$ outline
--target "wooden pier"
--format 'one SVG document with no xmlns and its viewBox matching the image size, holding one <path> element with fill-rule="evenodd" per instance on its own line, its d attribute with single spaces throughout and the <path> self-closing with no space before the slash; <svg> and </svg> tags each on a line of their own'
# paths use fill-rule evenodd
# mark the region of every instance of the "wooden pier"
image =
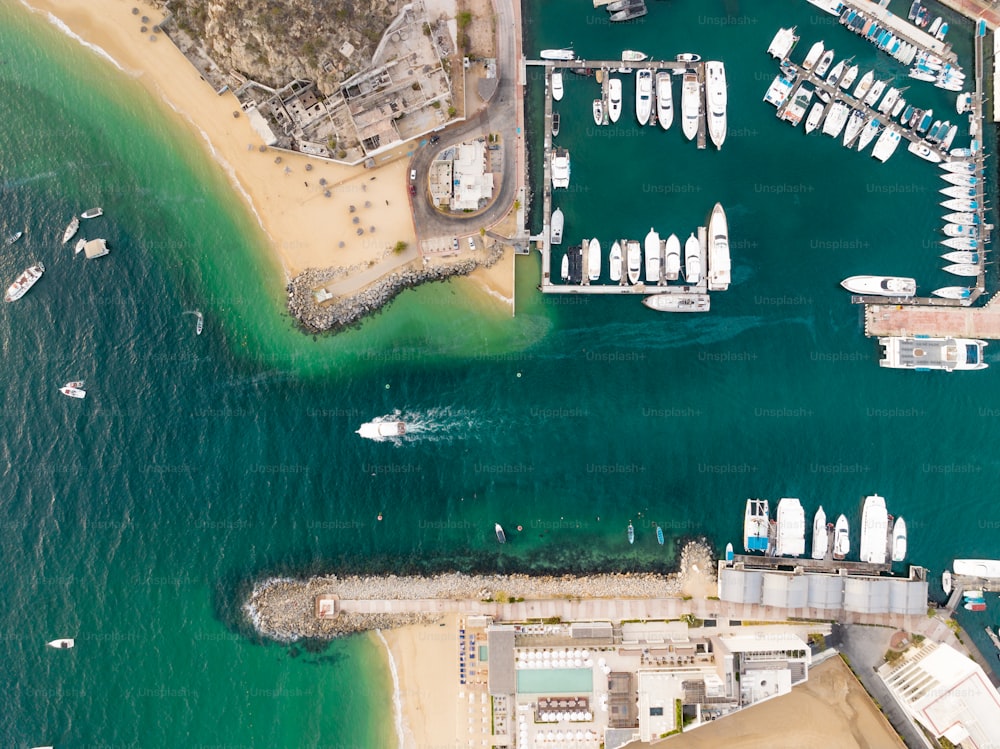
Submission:
<svg viewBox="0 0 1000 749">
<path fill-rule="evenodd" d="M 858 561 L 835 560 L 829 552 L 823 560 L 816 560 L 809 557 L 787 557 L 735 554 L 733 560 L 734 564 L 742 565 L 744 568 L 773 570 L 788 569 L 786 570 L 799 569 L 804 572 L 835 573 L 876 576 L 885 573 L 891 573 L 892 564 L 888 562 L 881 564 L 875 564 Z"/>
</svg>

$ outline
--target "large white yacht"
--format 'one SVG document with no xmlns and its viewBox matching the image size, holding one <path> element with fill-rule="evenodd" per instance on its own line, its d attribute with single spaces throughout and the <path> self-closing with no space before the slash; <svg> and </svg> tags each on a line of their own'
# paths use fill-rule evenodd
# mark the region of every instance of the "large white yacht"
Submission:
<svg viewBox="0 0 1000 749">
<path fill-rule="evenodd" d="M 717 61 L 706 61 L 705 65 L 706 87 L 706 95 L 708 114 L 708 127 L 710 136 L 717 149 L 721 149 L 726 137 L 727 123 L 727 90 L 724 63 Z"/>
<path fill-rule="evenodd" d="M 562 100 L 564 92 L 562 74 L 561 72 L 553 72 L 552 77 L 552 96 L 555 101 L 559 101 Z"/>
<path fill-rule="evenodd" d="M 674 115 L 673 108 L 672 89 L 671 76 L 670 72 L 658 72 L 655 77 L 657 109 L 657 119 L 662 129 L 667 130 L 671 127 Z"/>
<path fill-rule="evenodd" d="M 696 74 L 692 73 L 685 73 L 683 77 L 682 86 L 681 108 L 682 112 L 682 129 L 686 139 L 694 140 L 698 130 L 698 121 L 700 114 L 700 88 Z"/>
<path fill-rule="evenodd" d="M 780 60 L 787 58 L 792 49 L 800 38 L 795 33 L 796 27 L 790 28 L 780 28 L 772 40 L 768 48 L 767 52 L 773 57 Z"/>
<path fill-rule="evenodd" d="M 676 234 L 671 234 L 665 243 L 664 253 L 664 276 L 667 281 L 677 280 L 679 278 L 681 262 L 680 259 L 681 247 L 680 242 Z"/>
<path fill-rule="evenodd" d="M 841 283 L 842 287 L 853 293 L 863 295 L 872 295 L 892 297 L 913 297 L 916 292 L 916 282 L 914 278 L 875 276 L 861 275 L 863 276 L 854 276 L 844 279 Z"/>
<path fill-rule="evenodd" d="M 551 179 L 553 188 L 568 188 L 570 180 L 570 156 L 567 149 L 558 148 L 553 151 L 551 167 Z"/>
<path fill-rule="evenodd" d="M 888 518 L 884 498 L 876 494 L 866 497 L 863 507 L 860 547 L 859 553 L 861 561 L 879 565 L 884 564 L 887 556 L 888 532 Z"/>
<path fill-rule="evenodd" d="M 982 359 L 987 342 L 979 339 L 949 338 L 900 337 L 879 337 L 878 342 L 884 349 L 883 357 L 879 362 L 880 366 L 888 368 L 920 370 L 944 370 L 944 371 L 985 369 L 989 365 Z"/>
<path fill-rule="evenodd" d="M 563 236 L 564 220 L 564 215 L 560 208 L 556 208 L 553 212 L 551 217 L 550 236 L 550 244 L 557 245 L 561 244 Z"/>
<path fill-rule="evenodd" d="M 805 517 L 803 508 L 797 498 L 783 498 L 779 501 L 777 511 L 775 551 L 776 556 L 801 556 L 805 550 Z"/>
<path fill-rule="evenodd" d="M 956 559 L 953 563 L 953 570 L 955 574 L 982 578 L 993 579 L 1000 578 L 1000 561 L 996 560 L 982 559 Z"/>
<path fill-rule="evenodd" d="M 644 248 L 646 272 L 646 282 L 650 284 L 658 284 L 660 279 L 661 258 L 660 251 L 660 236 L 652 227 L 645 238 L 644 244 Z"/>
<path fill-rule="evenodd" d="M 893 126 L 887 126 L 879 137 L 874 146 L 872 156 L 881 162 L 885 162 L 892 156 L 899 144 L 901 139 L 900 133 Z"/>
<path fill-rule="evenodd" d="M 611 122 L 617 122 L 620 117 L 622 109 L 622 80 L 616 77 L 611 77 L 608 82 L 608 116 Z"/>
<path fill-rule="evenodd" d="M 653 104 L 652 98 L 653 94 L 652 71 L 647 68 L 642 68 L 636 74 L 636 116 L 640 125 L 644 125 L 648 124 Z"/>
<path fill-rule="evenodd" d="M 629 283 L 636 284 L 639 282 L 642 268 L 641 249 L 638 240 L 628 240 L 626 250 L 626 270 Z"/>
<path fill-rule="evenodd" d="M 701 280 L 702 274 L 702 266 L 701 249 L 700 244 L 696 235 L 693 232 L 686 241 L 684 249 L 684 253 L 685 279 L 687 284 L 694 285 L 698 284 Z"/>
<path fill-rule="evenodd" d="M 731 262 L 727 219 L 721 203 L 717 203 L 713 209 L 708 227 L 709 244 L 708 249 L 708 289 L 712 291 L 722 291 L 727 290 L 731 281 Z"/>
</svg>

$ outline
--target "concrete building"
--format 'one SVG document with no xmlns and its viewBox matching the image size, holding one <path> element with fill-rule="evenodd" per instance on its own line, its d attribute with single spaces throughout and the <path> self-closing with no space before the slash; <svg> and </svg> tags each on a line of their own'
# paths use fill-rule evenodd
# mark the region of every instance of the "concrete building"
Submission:
<svg viewBox="0 0 1000 749">
<path fill-rule="evenodd" d="M 981 749 L 1000 746 L 1000 696 L 978 664 L 948 645 L 927 640 L 919 647 L 910 648 L 897 662 L 884 664 L 878 672 L 898 703 L 933 736 L 943 738 L 964 749 Z"/>
<path fill-rule="evenodd" d="M 487 171 L 485 143 L 478 141 L 459 144 L 453 167 L 453 191 L 451 207 L 455 211 L 475 211 L 482 207 L 493 196 L 493 174 Z"/>
</svg>

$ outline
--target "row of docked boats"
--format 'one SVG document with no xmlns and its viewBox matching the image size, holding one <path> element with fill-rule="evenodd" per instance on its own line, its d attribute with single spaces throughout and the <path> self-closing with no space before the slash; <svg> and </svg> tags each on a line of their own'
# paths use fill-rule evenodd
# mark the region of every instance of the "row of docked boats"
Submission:
<svg viewBox="0 0 1000 749">
<path fill-rule="evenodd" d="M 914 62 L 914 67 L 910 69 L 909 76 L 917 80 L 931 82 L 937 87 L 945 90 L 958 92 L 964 88 L 966 76 L 959 66 L 945 61 L 929 52 L 921 52 Z"/>
<path fill-rule="evenodd" d="M 744 518 L 744 550 L 749 553 L 762 553 L 769 556 L 799 557 L 805 553 L 805 512 L 798 498 L 783 498 L 779 501 L 775 520 L 771 520 L 768 499 L 747 499 Z M 904 561 L 907 549 L 907 531 L 905 522 L 901 517 L 894 520 L 890 538 L 888 525 L 891 518 L 887 513 L 884 499 L 877 494 L 868 496 L 863 504 L 859 556 L 861 561 L 879 565 L 883 565 L 890 554 L 893 562 Z M 828 523 L 824 508 L 820 506 L 814 516 L 812 527 L 812 546 L 810 555 L 813 560 L 824 560 L 830 553 L 835 560 L 843 560 L 851 552 L 849 522 L 844 514 L 840 515 L 835 523 Z"/>
<path fill-rule="evenodd" d="M 644 0 L 613 0 L 604 5 L 605 9 L 609 14 L 609 20 L 612 22 L 623 22 L 630 21 L 645 16 L 648 11 Z"/>
<path fill-rule="evenodd" d="M 896 36 L 891 29 L 881 26 L 876 19 L 870 17 L 863 12 L 845 6 L 840 15 L 840 23 L 905 65 L 910 65 L 916 56 L 927 51 L 900 37 Z M 948 31 L 948 25 L 939 18 L 935 23 L 934 31 L 930 32 L 936 36 L 940 41 Z"/>
<path fill-rule="evenodd" d="M 920 0 L 913 0 L 910 8 L 908 12 L 908 20 L 921 29 L 927 29 L 927 33 L 931 34 L 940 41 L 943 41 L 949 29 L 948 23 L 940 16 L 935 16 L 932 22 L 930 10 L 921 4 Z"/>
</svg>

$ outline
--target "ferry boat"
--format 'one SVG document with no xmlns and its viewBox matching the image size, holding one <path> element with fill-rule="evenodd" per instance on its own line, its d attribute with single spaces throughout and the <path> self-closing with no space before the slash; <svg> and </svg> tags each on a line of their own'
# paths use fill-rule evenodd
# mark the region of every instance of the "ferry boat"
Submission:
<svg viewBox="0 0 1000 749">
<path fill-rule="evenodd" d="M 400 421 L 372 421 L 362 424 L 356 433 L 364 438 L 379 441 L 401 436 L 406 433 L 406 426 L 404 422 Z"/>
<path fill-rule="evenodd" d="M 687 294 L 662 293 L 644 297 L 642 303 L 647 307 L 656 311 L 669 312 L 708 312 L 710 308 L 710 297 L 706 294 Z"/>
<path fill-rule="evenodd" d="M 977 277 L 982 271 L 978 264 L 965 263 L 961 264 L 952 264 L 944 267 L 943 270 L 948 273 L 959 276 L 968 277 Z"/>
<path fill-rule="evenodd" d="M 966 287 L 955 286 L 944 287 L 931 291 L 932 295 L 942 298 L 962 300 L 971 298 L 971 289 Z"/>
<path fill-rule="evenodd" d="M 47 643 L 48 646 L 57 649 L 69 649 L 75 647 L 75 640 L 71 638 L 55 639 Z"/>
<path fill-rule="evenodd" d="M 626 270 L 629 283 L 635 284 L 639 283 L 642 266 L 641 255 L 641 249 L 638 240 L 628 240 L 626 248 Z"/>
<path fill-rule="evenodd" d="M 887 126 L 878 139 L 873 149 L 872 157 L 884 163 L 891 157 L 897 148 L 901 140 L 901 134 L 891 126 Z"/>
<path fill-rule="evenodd" d="M 879 362 L 880 366 L 895 369 L 960 371 L 985 369 L 988 365 L 983 359 L 983 352 L 988 342 L 978 339 L 915 337 L 900 337 L 879 337 L 878 342 L 884 349 L 883 357 Z"/>
<path fill-rule="evenodd" d="M 1000 560 L 976 559 L 955 559 L 953 565 L 954 574 L 988 579 L 1000 579 Z"/>
<path fill-rule="evenodd" d="M 552 117 L 552 136 L 554 137 L 559 135 L 560 127 L 560 116 L 558 112 L 553 112 Z"/>
<path fill-rule="evenodd" d="M 684 246 L 684 256 L 685 280 L 690 285 L 696 285 L 700 282 L 702 273 L 702 263 L 700 253 L 700 244 L 695 234 L 691 233 Z"/>
<path fill-rule="evenodd" d="M 497 539 L 500 544 L 506 544 L 506 536 L 503 528 L 499 523 L 495 523 L 495 532 Z"/>
<path fill-rule="evenodd" d="M 875 139 L 880 130 L 880 122 L 876 117 L 871 117 L 866 124 L 861 133 L 858 139 L 858 151 L 864 151 L 870 142 Z"/>
<path fill-rule="evenodd" d="M 658 233 L 651 227 L 644 241 L 645 267 L 646 282 L 650 284 L 658 284 L 660 280 L 661 268 L 660 245 L 660 238 Z"/>
<path fill-rule="evenodd" d="M 553 189 L 563 188 L 562 189 L 568 188 L 570 180 L 571 165 L 570 164 L 570 156 L 568 150 L 563 148 L 557 148 L 553 151 L 551 167 L 551 178 Z"/>
<path fill-rule="evenodd" d="M 80 214 L 80 219 L 92 219 L 103 215 L 103 209 L 100 207 L 94 207 L 96 208 L 89 209 Z"/>
<path fill-rule="evenodd" d="M 631 50 L 624 50 L 622 53 L 621 58 L 623 62 L 640 62 L 648 59 L 648 55 L 639 51 Z"/>
<path fill-rule="evenodd" d="M 706 88 L 706 98 L 709 118 L 708 125 L 710 138 L 717 149 L 721 149 L 727 135 L 727 104 L 728 100 L 726 78 L 724 64 L 719 61 L 709 61 L 704 64 L 705 68 Z"/>
<path fill-rule="evenodd" d="M 203 331 L 204 317 L 200 310 L 194 310 L 192 311 L 188 311 L 182 314 L 190 314 L 195 316 L 196 320 L 196 335 L 201 335 Z"/>
<path fill-rule="evenodd" d="M 801 65 L 803 70 L 808 71 L 813 68 L 823 54 L 824 50 L 824 45 L 822 41 L 818 41 L 812 45 Z"/>
<path fill-rule="evenodd" d="M 592 111 L 594 123 L 599 126 L 603 125 L 604 115 L 602 99 L 598 98 L 593 100 L 592 107 Z"/>
<path fill-rule="evenodd" d="M 842 287 L 853 293 L 861 295 L 872 295 L 892 297 L 913 297 L 916 292 L 916 282 L 914 278 L 861 275 L 847 278 L 840 283 Z"/>
<path fill-rule="evenodd" d="M 680 273 L 680 259 L 681 247 L 679 239 L 676 235 L 672 233 L 665 243 L 664 254 L 664 276 L 667 281 L 678 280 Z"/>
<path fill-rule="evenodd" d="M 875 82 L 874 75 L 874 71 L 870 70 L 862 76 L 854 90 L 853 94 L 854 98 L 861 100 L 865 99 Z"/>
<path fill-rule="evenodd" d="M 822 132 L 835 138 L 839 136 L 844 127 L 850 111 L 847 105 L 840 101 L 836 101 L 831 104 L 830 109 L 824 121 Z"/>
<path fill-rule="evenodd" d="M 588 252 L 588 277 L 590 281 L 594 281 L 599 280 L 601 274 L 602 258 L 601 248 L 599 240 L 595 238 L 590 240 Z"/>
<path fill-rule="evenodd" d="M 647 125 L 649 120 L 652 109 L 652 71 L 649 69 L 640 69 L 636 75 L 636 116 L 638 121 L 641 126 Z"/>
<path fill-rule="evenodd" d="M 564 93 L 562 73 L 557 71 L 552 73 L 552 96 L 555 101 L 561 101 L 563 97 Z"/>
<path fill-rule="evenodd" d="M 844 130 L 843 145 L 848 148 L 852 148 L 855 140 L 860 134 L 865 124 L 866 116 L 863 110 L 855 109 L 851 112 Z"/>
<path fill-rule="evenodd" d="M 813 539 L 811 557 L 815 560 L 822 560 L 827 553 L 829 540 L 827 529 L 826 516 L 822 506 L 820 506 L 817 511 L 814 517 L 813 528 Z"/>
<path fill-rule="evenodd" d="M 884 498 L 876 494 L 866 497 L 863 508 L 860 548 L 860 557 L 861 561 L 880 565 L 885 563 L 887 550 L 888 519 Z"/>
<path fill-rule="evenodd" d="M 41 262 L 28 268 L 10 285 L 5 294 L 5 301 L 10 302 L 15 301 L 23 297 L 32 286 L 37 282 L 44 272 L 44 266 Z"/>
<path fill-rule="evenodd" d="M 708 289 L 712 291 L 726 291 L 731 283 L 731 260 L 727 218 L 721 203 L 715 203 L 708 225 L 709 244 L 708 249 Z"/>
<path fill-rule="evenodd" d="M 776 532 L 775 555 L 799 557 L 805 552 L 805 518 L 802 506 L 797 498 L 783 498 L 778 502 Z"/>
<path fill-rule="evenodd" d="M 850 551 L 849 525 L 846 516 L 841 514 L 836 522 L 834 534 L 834 539 L 833 558 L 839 560 L 843 560 Z"/>
<path fill-rule="evenodd" d="M 907 547 L 907 530 L 905 522 L 902 517 L 898 517 L 894 523 L 892 531 L 892 562 L 899 562 L 903 561 L 906 555 Z"/>
<path fill-rule="evenodd" d="M 550 244 L 555 245 L 560 245 L 563 239 L 564 219 L 564 215 L 560 208 L 556 208 L 551 215 L 550 238 Z"/>
<path fill-rule="evenodd" d="M 610 280 L 618 282 L 622 279 L 622 252 L 620 242 L 616 240 L 612 245 L 609 258 L 609 266 Z"/>
<path fill-rule="evenodd" d="M 629 544 L 634 544 L 635 535 L 634 528 L 630 520 L 627 529 L 627 536 Z"/>
<path fill-rule="evenodd" d="M 663 130 L 667 130 L 671 127 L 674 115 L 673 110 L 671 74 L 668 72 L 658 72 L 655 77 L 657 110 L 657 118 L 660 126 Z"/>
<path fill-rule="evenodd" d="M 848 90 L 854 83 L 859 73 L 859 66 L 855 64 L 847 70 L 840 82 L 839 85 L 842 90 Z"/>
<path fill-rule="evenodd" d="M 622 110 L 622 84 L 621 79 L 614 77 L 610 77 L 608 83 L 608 101 L 609 99 L 608 113 L 610 121 L 614 123 L 618 121 Z"/>
<path fill-rule="evenodd" d="M 827 74 L 833 61 L 835 52 L 832 48 L 825 51 L 823 55 L 816 64 L 813 73 L 818 77 L 822 77 Z"/>
<path fill-rule="evenodd" d="M 769 528 L 769 505 L 767 499 L 748 499 L 746 503 L 744 525 L 744 548 L 746 552 L 756 552 L 767 553 L 769 546 L 768 532 Z"/>
<path fill-rule="evenodd" d="M 571 61 L 575 59 L 575 54 L 571 48 L 563 48 L 561 49 L 545 49 L 540 52 L 540 58 L 546 60 Z"/>
<path fill-rule="evenodd" d="M 697 134 L 700 111 L 700 88 L 696 74 L 688 73 L 683 75 L 682 86 L 681 108 L 682 112 L 682 129 L 685 136 L 688 140 L 693 140 Z"/>
<path fill-rule="evenodd" d="M 79 229 L 80 221 L 79 217 L 74 216 L 64 232 L 62 239 L 62 244 L 66 244 L 76 233 Z"/>
<path fill-rule="evenodd" d="M 803 83 L 798 89 L 792 100 L 785 109 L 781 116 L 782 119 L 796 126 L 800 123 L 814 94 L 814 90 Z"/>
<path fill-rule="evenodd" d="M 62 394 L 72 398 L 83 399 L 86 397 L 86 392 L 81 388 L 73 386 L 79 383 L 67 383 L 67 384 L 59 388 L 59 390 Z"/>
<path fill-rule="evenodd" d="M 821 102 L 814 102 L 805 121 L 804 129 L 807 134 L 812 132 L 819 124 L 822 118 L 826 106 Z"/>
<path fill-rule="evenodd" d="M 942 255 L 941 258 L 951 263 L 979 263 L 981 259 L 980 253 L 973 251 L 953 251 Z"/>
<path fill-rule="evenodd" d="M 800 38 L 795 33 L 797 27 L 780 28 L 773 38 L 766 52 L 776 59 L 785 60 Z"/>
</svg>

